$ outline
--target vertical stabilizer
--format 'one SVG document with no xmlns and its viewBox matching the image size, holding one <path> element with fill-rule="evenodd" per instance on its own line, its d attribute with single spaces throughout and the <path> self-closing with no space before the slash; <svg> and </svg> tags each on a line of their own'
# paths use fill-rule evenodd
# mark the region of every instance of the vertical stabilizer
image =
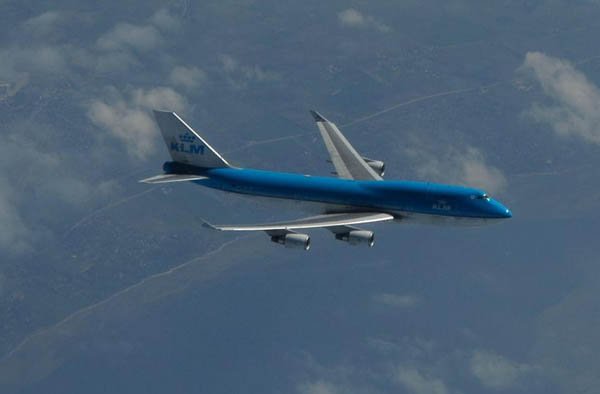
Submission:
<svg viewBox="0 0 600 394">
<path fill-rule="evenodd" d="M 199 167 L 208 168 L 214 168 L 231 167 L 228 162 L 174 112 L 153 111 L 157 123 L 159 127 L 173 161 Z"/>
</svg>

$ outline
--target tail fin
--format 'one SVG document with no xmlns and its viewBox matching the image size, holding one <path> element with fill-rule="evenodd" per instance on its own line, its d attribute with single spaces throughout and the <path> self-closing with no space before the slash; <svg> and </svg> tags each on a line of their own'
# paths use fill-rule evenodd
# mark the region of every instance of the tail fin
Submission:
<svg viewBox="0 0 600 394">
<path fill-rule="evenodd" d="M 231 167 L 229 163 L 174 112 L 164 112 L 154 110 L 154 115 L 173 161 L 177 162 L 205 168 L 214 168 Z"/>
</svg>

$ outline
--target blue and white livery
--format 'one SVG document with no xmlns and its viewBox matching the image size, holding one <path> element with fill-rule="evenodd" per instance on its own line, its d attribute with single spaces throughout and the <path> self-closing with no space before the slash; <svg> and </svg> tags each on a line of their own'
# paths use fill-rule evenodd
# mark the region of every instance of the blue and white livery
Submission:
<svg viewBox="0 0 600 394">
<path fill-rule="evenodd" d="M 154 115 L 169 150 L 172 160 L 163 164 L 164 174 L 141 180 L 146 183 L 161 183 L 187 181 L 223 191 L 277 199 L 301 201 L 318 210 L 319 215 L 293 221 L 250 225 L 213 225 L 205 222 L 206 227 L 222 231 L 264 231 L 270 236 L 272 241 L 290 248 L 310 249 L 310 236 L 295 231 L 316 228 L 325 228 L 333 233 L 336 239 L 355 245 L 374 246 L 374 232 L 355 227 L 357 225 L 385 221 L 475 225 L 512 217 L 511 211 L 479 189 L 423 182 L 403 181 L 383 181 L 384 162 L 363 157 L 357 152 L 334 124 L 315 111 L 311 111 L 324 141 L 337 174 L 337 178 L 302 175 L 233 167 L 195 131 L 174 112 L 154 111 Z"/>
</svg>

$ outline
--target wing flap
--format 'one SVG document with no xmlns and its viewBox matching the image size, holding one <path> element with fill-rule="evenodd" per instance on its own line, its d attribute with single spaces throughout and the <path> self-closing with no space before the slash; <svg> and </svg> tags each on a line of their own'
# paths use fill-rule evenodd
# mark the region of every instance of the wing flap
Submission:
<svg viewBox="0 0 600 394">
<path fill-rule="evenodd" d="M 368 180 L 383 180 L 363 159 L 344 136 L 334 123 L 329 121 L 316 111 L 310 111 L 314 118 L 331 158 L 333 164 L 339 177 L 345 179 Z"/>
<path fill-rule="evenodd" d="M 218 225 L 206 224 L 211 228 L 218 230 L 225 231 L 287 231 L 303 229 L 336 227 L 347 226 L 358 224 L 371 223 L 383 221 L 393 220 L 394 216 L 386 213 L 374 212 L 361 212 L 359 213 L 343 213 L 327 214 L 310 217 L 292 221 L 261 224 L 247 225 Z"/>
</svg>

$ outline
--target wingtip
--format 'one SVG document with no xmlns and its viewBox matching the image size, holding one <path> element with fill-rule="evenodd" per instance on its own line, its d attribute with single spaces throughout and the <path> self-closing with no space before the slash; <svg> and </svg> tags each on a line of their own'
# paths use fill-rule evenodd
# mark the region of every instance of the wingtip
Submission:
<svg viewBox="0 0 600 394">
<path fill-rule="evenodd" d="M 154 109 L 152 109 L 152 111 L 155 116 L 159 116 L 165 114 L 175 114 L 175 112 L 171 111 L 166 111 Z"/>
<path fill-rule="evenodd" d="M 200 217 L 198 218 L 202 224 L 202 227 L 205 228 L 213 230 L 218 230 L 218 228 L 211 224 L 211 223 L 207 221 L 203 218 Z"/>
<path fill-rule="evenodd" d="M 312 115 L 316 122 L 325 122 L 328 120 L 321 115 L 321 114 L 314 110 L 310 110 L 311 115 Z"/>
</svg>

